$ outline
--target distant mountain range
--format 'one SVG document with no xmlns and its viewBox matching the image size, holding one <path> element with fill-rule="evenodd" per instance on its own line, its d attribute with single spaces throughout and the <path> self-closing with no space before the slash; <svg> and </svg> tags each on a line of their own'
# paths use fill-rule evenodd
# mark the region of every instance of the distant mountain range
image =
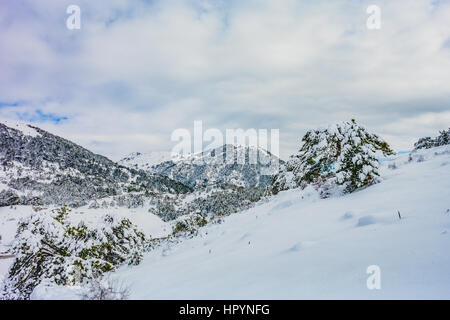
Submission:
<svg viewBox="0 0 450 320">
<path fill-rule="evenodd" d="M 234 210 L 258 199 L 266 193 L 255 189 L 265 189 L 271 187 L 272 175 L 277 169 L 279 159 L 266 150 L 241 146 L 227 145 L 200 153 L 172 158 L 169 152 L 134 153 L 116 163 L 103 156 L 94 153 L 70 141 L 52 134 L 33 125 L 7 122 L 3 121 L 0 125 L 0 206 L 23 205 L 68 205 L 74 207 L 89 205 L 97 206 L 102 204 L 133 207 L 145 205 L 156 209 L 160 216 L 172 218 L 193 210 L 188 203 L 176 210 L 167 204 L 182 199 L 181 195 L 191 193 L 207 195 L 207 207 L 203 203 L 195 204 L 196 208 L 203 207 L 205 212 L 222 209 L 226 204 L 229 210 Z M 227 163 L 227 155 L 233 157 L 232 163 Z"/>
<path fill-rule="evenodd" d="M 232 185 L 244 187 L 258 187 L 265 188 L 271 186 L 273 174 L 277 173 L 278 165 L 282 161 L 271 153 L 261 148 L 232 145 L 228 144 L 220 147 L 202 152 L 181 157 L 171 157 L 170 153 L 141 153 L 137 152 L 130 155 L 119 161 L 119 164 L 132 168 L 145 170 L 150 173 L 166 176 L 174 180 L 195 188 L 214 185 Z M 234 160 L 227 162 L 227 156 Z"/>
<path fill-rule="evenodd" d="M 4 206 L 20 204 L 28 205 L 67 204 L 73 206 L 85 205 L 91 200 L 124 194 L 131 191 L 135 192 L 156 193 L 186 193 L 193 190 L 189 187 L 164 176 L 130 168 L 120 165 L 103 156 L 95 154 L 74 143 L 31 125 L 3 122 L 0 126 L 0 206 Z"/>
</svg>

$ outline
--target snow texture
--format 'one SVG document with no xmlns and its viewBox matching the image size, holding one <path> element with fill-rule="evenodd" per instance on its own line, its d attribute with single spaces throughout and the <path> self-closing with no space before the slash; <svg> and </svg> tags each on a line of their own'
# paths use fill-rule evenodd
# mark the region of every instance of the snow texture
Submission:
<svg viewBox="0 0 450 320">
<path fill-rule="evenodd" d="M 137 266 L 124 266 L 112 275 L 130 285 L 132 299 L 369 299 L 450 299 L 450 235 L 450 146 L 426 150 L 420 150 L 420 154 L 399 156 L 394 160 L 382 162 L 380 169 L 381 183 L 345 196 L 322 199 L 310 188 L 285 191 L 250 209 L 224 218 L 222 223 L 210 224 L 200 229 L 198 235 L 178 242 L 159 246 L 144 256 L 143 262 Z M 378 265 L 381 270 L 381 290 L 369 290 L 365 284 L 369 276 L 366 271 L 370 265 Z M 59 297 L 74 298 L 73 288 L 60 289 Z M 41 288 L 32 297 L 38 299 L 54 297 Z"/>
</svg>

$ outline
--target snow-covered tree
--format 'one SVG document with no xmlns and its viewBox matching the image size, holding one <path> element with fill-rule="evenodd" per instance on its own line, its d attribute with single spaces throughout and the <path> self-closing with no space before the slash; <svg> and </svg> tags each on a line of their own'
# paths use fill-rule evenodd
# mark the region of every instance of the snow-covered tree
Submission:
<svg viewBox="0 0 450 320">
<path fill-rule="evenodd" d="M 319 186 L 326 186 L 325 190 L 330 188 L 330 183 L 344 186 L 344 192 L 350 193 L 359 188 L 373 184 L 379 175 L 377 157 L 381 155 L 386 156 L 394 154 L 388 144 L 375 134 L 371 134 L 363 127 L 357 124 L 355 120 L 351 120 L 329 126 L 328 128 L 309 130 L 302 139 L 302 145 L 298 153 L 288 161 L 284 169 L 275 177 L 273 185 L 275 192 L 301 186 L 312 184 Z"/>
<path fill-rule="evenodd" d="M 444 131 L 440 131 L 440 135 L 439 136 L 435 138 L 427 137 L 421 138 L 414 144 L 414 148 L 415 150 L 422 149 L 427 149 L 431 148 L 450 144 L 450 127 L 447 131 L 443 130 Z"/>
<path fill-rule="evenodd" d="M 272 192 L 276 194 L 280 191 L 285 190 L 286 190 L 298 187 L 298 183 L 296 177 L 295 177 L 293 172 L 294 166 L 293 167 L 294 163 L 293 161 L 289 161 L 285 164 L 280 164 L 280 168 L 279 173 L 278 175 L 274 176 L 272 186 Z"/>
<path fill-rule="evenodd" d="M 68 218 L 69 210 L 64 207 L 52 213 L 41 211 L 31 215 L 20 222 L 13 248 L 13 252 L 16 256 L 3 285 L 0 289 L 0 298 L 11 299 L 27 299 L 34 289 L 38 285 L 44 280 L 60 285 L 71 285 L 80 284 L 86 280 L 94 279 L 124 263 L 133 264 L 139 263 L 147 240 L 144 234 L 138 230 L 128 219 L 122 219 L 109 214 L 105 215 L 100 223 L 91 228 L 82 222 L 76 225 L 71 224 Z"/>
</svg>

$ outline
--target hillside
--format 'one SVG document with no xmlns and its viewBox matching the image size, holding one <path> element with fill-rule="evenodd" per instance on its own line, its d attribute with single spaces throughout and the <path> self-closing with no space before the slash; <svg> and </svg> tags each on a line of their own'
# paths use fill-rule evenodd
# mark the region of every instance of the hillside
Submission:
<svg viewBox="0 0 450 320">
<path fill-rule="evenodd" d="M 112 276 L 130 286 L 132 299 L 345 299 L 385 299 L 450 298 L 450 257 L 447 253 L 450 248 L 450 204 L 449 200 L 450 180 L 450 145 L 428 150 L 419 150 L 382 163 L 380 183 L 349 195 L 321 199 L 315 190 L 310 188 L 285 191 L 247 210 L 222 218 L 220 223 L 213 223 L 199 229 L 199 235 L 162 244 L 146 254 L 140 266 L 124 266 Z M 41 285 L 35 291 L 31 298 L 38 299 L 58 298 L 77 299 L 77 290 L 60 287 L 48 287 Z M 366 286 L 367 268 L 372 265 L 380 266 L 381 273 L 381 290 L 369 290 Z M 173 223 L 167 224 L 146 218 L 145 230 L 162 236 Z"/>
<path fill-rule="evenodd" d="M 161 163 L 172 160 L 171 152 L 166 152 L 160 151 L 162 152 L 153 151 L 155 152 L 140 153 L 142 152 L 134 152 L 130 154 L 118 161 L 118 164 L 131 168 L 139 170 L 139 169 L 144 170 L 151 170 L 152 167 Z"/>
<path fill-rule="evenodd" d="M 152 192 L 184 193 L 190 191 L 188 187 L 162 176 L 148 173 L 121 166 L 103 156 L 95 154 L 72 142 L 45 131 L 37 127 L 25 124 L 8 124 L 0 123 L 0 206 L 7 206 L 20 204 L 31 205 L 68 204 L 72 206 L 79 206 L 87 204 L 90 200 L 103 198 L 122 194 L 131 191 Z"/>
<path fill-rule="evenodd" d="M 199 236 L 185 241 L 178 245 L 160 248 L 148 254 L 142 264 L 135 268 L 124 267 L 116 276 L 132 285 L 132 299 L 257 299 L 344 298 L 365 299 L 372 298 L 381 299 L 450 298 L 450 258 L 448 254 L 450 247 L 450 147 L 446 146 L 399 157 L 394 160 L 383 163 L 381 183 L 350 195 L 327 199 L 319 199 L 315 191 L 306 189 L 302 192 L 298 189 L 282 192 L 269 201 L 244 212 L 226 217 L 224 223 L 205 227 Z M 381 269 L 381 290 L 368 290 L 366 286 L 366 268 L 371 265 L 378 265 Z M 402 220 L 399 219 L 397 211 L 401 212 Z"/>
<path fill-rule="evenodd" d="M 178 159 L 174 159 L 152 166 L 149 172 L 166 176 L 174 180 L 195 188 L 211 185 L 231 185 L 245 187 L 254 187 L 265 188 L 271 186 L 272 180 L 272 176 L 277 173 L 278 163 L 283 161 L 264 149 L 232 145 L 228 144 L 214 149 L 195 154 L 188 155 Z M 227 157 L 234 159 L 233 161 L 227 162 Z"/>
</svg>

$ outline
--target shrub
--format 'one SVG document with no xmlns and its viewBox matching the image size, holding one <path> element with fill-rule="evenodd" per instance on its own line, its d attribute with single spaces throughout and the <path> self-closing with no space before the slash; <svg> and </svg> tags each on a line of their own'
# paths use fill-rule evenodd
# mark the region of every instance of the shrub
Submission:
<svg viewBox="0 0 450 320">
<path fill-rule="evenodd" d="M 427 137 L 419 139 L 414 145 L 414 149 L 416 150 L 421 149 L 427 149 L 431 148 L 450 144 L 450 127 L 447 131 L 443 130 L 444 131 L 440 131 L 440 135 L 435 138 Z"/>
<path fill-rule="evenodd" d="M 16 256 L 1 290 L 0 297 L 7 299 L 28 299 L 33 290 L 44 278 L 58 285 L 74 285 L 88 279 L 94 279 L 124 263 L 136 264 L 140 262 L 146 243 L 146 237 L 127 219 L 121 219 L 109 214 L 104 215 L 100 224 L 90 228 L 82 222 L 77 225 L 73 225 L 69 222 L 68 217 L 70 210 L 64 207 L 51 213 L 40 211 L 22 220 L 19 225 L 13 247 L 13 252 Z"/>
<path fill-rule="evenodd" d="M 186 217 L 182 220 L 176 222 L 175 227 L 174 225 L 172 234 L 176 236 L 185 235 L 189 236 L 196 235 L 198 231 L 198 229 L 205 226 L 208 222 L 205 217 L 199 214 L 194 214 L 194 215 Z"/>
</svg>

